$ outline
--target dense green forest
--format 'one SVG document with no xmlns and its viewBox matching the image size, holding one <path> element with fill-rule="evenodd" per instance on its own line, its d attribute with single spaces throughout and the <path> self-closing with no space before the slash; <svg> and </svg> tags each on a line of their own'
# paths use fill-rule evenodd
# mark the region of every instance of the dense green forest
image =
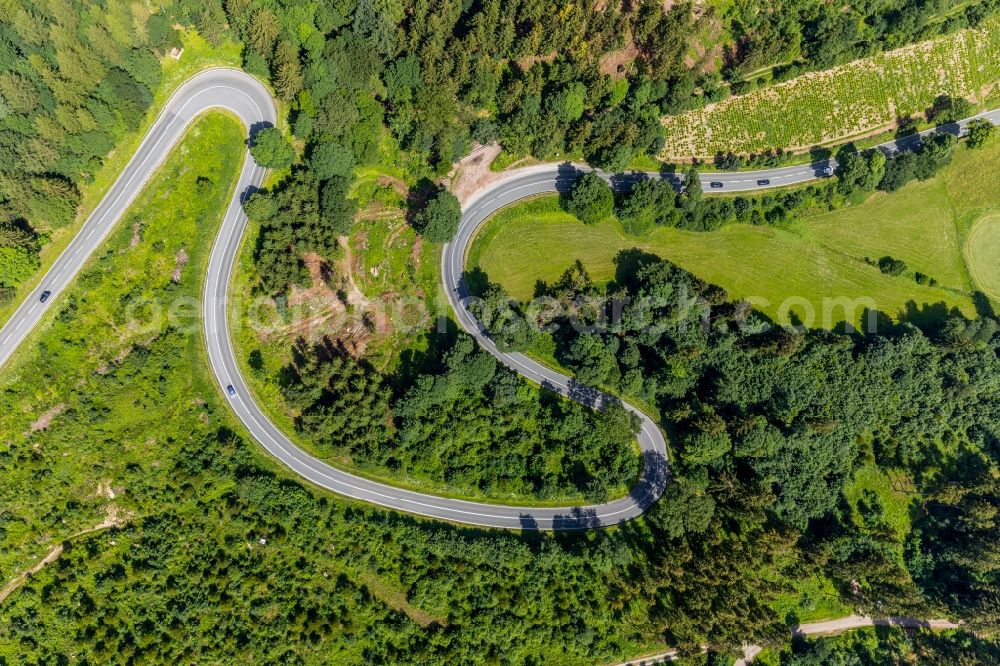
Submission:
<svg viewBox="0 0 1000 666">
<path fill-rule="evenodd" d="M 544 2 L 423 3 L 342 2 L 327 6 L 240 0 L 188 9 L 188 16 L 209 38 L 222 39 L 225 23 L 246 44 L 245 67 L 272 82 L 279 95 L 289 103 L 293 134 L 305 142 L 305 161 L 265 196 L 279 204 L 247 211 L 264 226 L 256 251 L 264 290 L 274 294 L 307 279 L 300 256 L 312 250 L 329 257 L 333 235 L 350 230 L 351 203 L 342 202 L 355 168 L 384 160 L 384 130 L 403 152 L 410 182 L 443 173 L 475 143 L 498 140 L 509 153 L 548 158 L 575 154 L 611 172 L 621 171 L 639 155 L 656 155 L 662 144 L 661 116 L 705 104 L 749 85 L 746 72 L 781 63 L 775 77 L 790 76 L 977 23 L 997 10 L 997 3 L 881 3 L 862 10 L 813 2 L 788 2 L 764 12 L 757 2 L 736 3 L 723 16 L 734 38 L 723 71 L 703 72 L 684 64 L 693 28 L 704 17 L 689 4 L 676 4 L 666 14 L 654 0 L 589 8 L 572 5 L 557 11 Z M 425 197 L 418 188 L 410 203 L 415 226 L 435 242 L 449 239 L 457 212 L 427 230 L 422 216 Z M 696 207 L 708 213 L 685 216 L 720 222 L 745 215 L 727 200 Z M 600 70 L 605 55 L 624 49 L 626 42 L 636 47 L 635 57 L 615 73 Z M 885 189 L 895 189 L 915 174 L 904 157 L 887 176 Z M 779 202 L 773 209 L 795 208 L 796 202 Z"/>
<path fill-rule="evenodd" d="M 361 0 L 328 3 L 264 0 L 167 0 L 142 7 L 120 1 L 52 0 L 39 3 L 11 0 L 0 11 L 0 199 L 4 225 L 14 225 L 24 233 L 5 233 L 0 241 L 0 298 L 13 298 L 13 288 L 32 272 L 46 232 L 73 220 L 81 183 L 86 183 L 123 133 L 139 125 L 160 79 L 159 57 L 180 43 L 173 25 L 193 25 L 213 44 L 232 37 L 244 43 L 244 68 L 268 81 L 288 105 L 293 132 L 307 146 L 305 167 L 314 176 L 294 175 L 287 187 L 304 180 L 316 191 L 328 222 L 297 238 L 304 246 L 329 244 L 323 237 L 344 226 L 336 221 L 352 167 L 377 162 L 386 130 L 404 151 L 412 176 L 443 172 L 475 142 L 499 140 L 509 152 L 543 157 L 577 153 L 593 164 L 618 172 L 640 154 L 656 155 L 663 140 L 659 115 L 690 109 L 752 85 L 753 73 L 780 64 L 769 76 L 781 78 L 979 23 L 997 11 L 998 2 L 917 2 L 903 0 L 846 8 L 816 1 L 784 0 L 777 7 L 742 1 L 717 14 L 680 2 L 664 13 L 658 1 L 557 6 L 536 0 L 502 4 L 495 0 L 441 3 Z M 730 37 L 721 70 L 697 69 L 684 64 L 692 34 L 701 20 L 722 21 Z M 635 53 L 614 72 L 600 71 L 605 56 L 633 48 Z M 289 239 L 276 230 L 277 238 L 263 237 L 264 253 L 276 253 Z M 285 212 L 283 227 L 299 224 L 295 212 Z M 278 281 L 295 276 L 294 266 L 278 273 Z"/>
<path fill-rule="evenodd" d="M 476 348 L 473 338 L 463 335 L 440 350 L 434 347 L 420 362 L 421 372 L 407 379 L 408 388 L 394 392 L 388 382 L 374 370 L 339 350 L 297 348 L 295 368 L 290 367 L 283 390 L 287 404 L 298 411 L 297 425 L 322 456 L 349 454 L 354 461 L 380 467 L 390 477 L 396 470 L 437 484 L 437 488 L 471 488 L 486 495 L 549 498 L 584 495 L 592 503 L 607 500 L 609 491 L 623 496 L 639 476 L 639 460 L 634 441 L 639 427 L 636 418 L 619 405 L 596 412 L 550 392 L 532 388 L 485 351 Z"/>
<path fill-rule="evenodd" d="M 214 662 L 480 664 L 584 664 L 619 659 L 666 639 L 692 649 L 709 637 L 723 649 L 748 640 L 786 642 L 785 615 L 769 605 L 815 569 L 765 517 L 744 506 L 739 485 L 713 493 L 711 516 L 696 510 L 701 493 L 692 491 L 687 512 L 661 501 L 648 518 L 614 530 L 568 535 L 520 534 L 461 528 L 359 504 L 307 487 L 242 437 L 204 361 L 201 325 L 180 326 L 170 318 L 142 318 L 144 327 L 123 327 L 136 313 L 134 300 L 195 302 L 203 287 L 204 266 L 238 160 L 241 134 L 231 119 L 216 116 L 201 121 L 179 154 L 208 159 L 172 159 L 59 305 L 52 323 L 0 377 L 0 544 L 0 578 L 6 582 L 60 545 L 63 553 L 0 603 L 0 663 Z M 689 512 L 709 520 L 710 530 L 672 537 L 664 529 Z M 476 374 L 493 359 L 477 355 L 478 364 L 454 364 L 459 372 Z M 728 538 L 729 524 L 742 524 L 740 538 Z M 461 340 L 443 348 L 470 352 Z M 179 256 L 188 263 L 174 279 Z M 413 398 L 427 399 L 418 382 Z M 427 367 L 422 375 L 453 371 Z"/>
<path fill-rule="evenodd" d="M 1000 372 L 998 324 L 993 317 L 947 319 L 926 331 L 907 324 L 892 326 L 884 315 L 869 313 L 881 328 L 858 336 L 774 326 L 744 303 L 729 302 L 725 292 L 656 257 L 633 250 L 619 254 L 617 279 L 603 291 L 592 285 L 580 263 L 540 292 L 550 306 L 527 316 L 495 285 L 489 287 L 483 307 L 493 334 L 502 348 L 529 350 L 551 337 L 557 360 L 583 381 L 656 406 L 674 445 L 674 482 L 662 501 L 663 528 L 673 536 L 710 529 L 718 490 L 735 485 L 743 488 L 739 499 L 787 534 L 796 534 L 801 547 L 833 577 L 851 585 L 850 602 L 867 612 L 908 611 L 937 607 L 974 622 L 996 622 L 1000 571 L 993 556 L 1000 546 L 995 520 L 1000 507 Z M 865 490 L 854 504 L 845 501 L 844 486 L 862 466 L 873 464 L 883 469 L 904 471 L 919 489 L 920 503 L 911 514 L 912 529 L 902 535 L 890 525 L 884 498 Z"/>
<path fill-rule="evenodd" d="M 22 556 L 53 535 L 67 540 L 62 556 L 0 605 L 0 663 L 253 661 L 303 663 L 595 663 L 664 642 L 695 652 L 706 640 L 725 652 L 746 643 L 785 644 L 801 586 L 821 577 L 847 605 L 871 613 L 949 614 L 985 628 L 997 623 L 1000 426 L 996 322 L 952 319 L 929 331 L 901 325 L 871 338 L 774 328 L 717 289 L 655 258 L 625 253 L 619 281 L 600 294 L 579 267 L 545 291 L 570 312 L 579 295 L 622 301 L 624 316 L 607 329 L 576 336 L 569 325 L 551 339 L 560 361 L 580 377 L 651 405 L 672 434 L 675 479 L 646 517 L 619 528 L 580 535 L 503 534 L 423 521 L 330 497 L 293 480 L 236 433 L 205 376 L 197 335 L 165 330 L 91 370 L 61 422 L 35 430 L 19 401 L 33 401 L 25 386 L 5 387 L 9 428 L 0 451 L 4 498 L 20 511 L 0 510 L 4 581 L 27 565 Z M 349 193 L 356 168 L 377 163 L 396 145 L 409 183 L 439 176 L 476 141 L 500 140 L 509 151 L 545 157 L 573 152 L 613 171 L 661 145 L 659 115 L 692 108 L 751 85 L 751 72 L 779 63 L 778 78 L 973 24 L 996 11 L 997 2 L 885 2 L 846 6 L 812 1 L 736 2 L 725 16 L 735 43 L 721 72 L 689 70 L 683 56 L 697 13 L 683 2 L 664 15 L 660 1 L 560 6 L 531 0 L 454 2 L 209 0 L 160 3 L 7 0 L 0 7 L 0 191 L 0 299 L 34 271 L 46 232 L 72 221 L 82 186 L 121 135 L 141 123 L 159 78 L 158 57 L 178 43 L 173 24 L 194 25 L 208 41 L 240 40 L 246 69 L 270 82 L 288 110 L 294 144 L 270 131 L 255 148 L 277 167 L 295 161 L 287 177 L 247 201 L 247 213 L 261 227 L 255 252 L 262 294 L 279 295 L 310 279 L 301 256 L 309 251 L 329 260 L 357 212 Z M 488 490 L 600 496 L 635 477 L 631 419 L 615 409 L 597 415 L 526 386 L 463 338 L 448 336 L 400 375 L 384 376 L 340 351 L 304 346 L 281 378 L 286 399 L 302 411 L 298 426 L 319 444 L 378 463 Z M 767 221 L 798 205 L 784 197 L 833 197 L 921 176 L 925 154 L 893 167 L 864 162 L 825 188 L 732 204 L 643 186 L 642 195 L 609 203 L 634 224 L 678 223 L 704 229 L 744 214 Z M 68 535 L 92 524 L 93 500 L 65 496 L 67 478 L 108 469 L 124 478 L 131 515 L 119 527 L 70 539 Z M 55 385 L 60 350 L 89 351 L 70 299 L 29 367 Z M 432 242 L 447 239 L 456 213 L 454 202 L 431 187 L 413 188 L 413 221 Z M 854 482 L 870 468 L 898 473 L 915 485 L 903 530 L 887 497 Z M 486 301 L 509 326 L 494 331 L 510 347 L 532 346 L 540 339 L 495 289 Z M 130 243 L 127 231 L 81 284 L 95 294 Z M 626 37 L 637 46 L 637 59 L 612 74 L 600 73 L 601 56 L 626 47 Z M 198 284 L 162 282 L 129 287 L 197 296 Z M 126 314 L 127 294 L 107 293 L 115 324 Z M 138 242 L 176 241 L 177 229 Z"/>
<path fill-rule="evenodd" d="M 104 3 L 71 0 L 36 3 L 25 0 L 11 0 L 0 7 L 0 219 L 0 306 L 14 297 L 14 288 L 37 270 L 40 245 L 48 232 L 73 221 L 79 201 L 79 185 L 90 180 L 106 155 L 126 131 L 136 129 L 143 120 L 160 80 L 160 58 L 180 41 L 167 16 L 143 5 L 114 0 Z"/>
<path fill-rule="evenodd" d="M 873 666 L 885 664 L 917 663 L 954 664 L 968 665 L 994 663 L 1000 660 L 1000 644 L 996 641 L 963 631 L 936 633 L 925 630 L 905 630 L 894 626 L 853 631 L 839 636 L 795 640 L 791 648 L 764 654 L 755 662 L 763 666 Z"/>
<path fill-rule="evenodd" d="M 121 228 L 100 263 L 84 276 L 88 301 L 68 303 L 23 372 L 80 377 L 87 390 L 60 389 L 68 411 L 43 430 L 32 431 L 24 402 L 36 403 L 34 387 L 12 381 L 3 391 L 11 442 L 0 456 L 6 501 L 21 508 L 0 513 L 3 539 L 14 549 L 32 545 L 24 538 L 86 524 L 103 504 L 91 498 L 94 475 L 113 477 L 120 503 L 133 513 L 123 526 L 65 541 L 63 554 L 0 606 L 0 657 L 10 663 L 49 663 L 70 655 L 81 662 L 254 660 L 290 663 L 589 663 L 619 659 L 657 639 L 695 651 L 707 639 L 723 653 L 749 641 L 778 646 L 787 643 L 786 617 L 774 604 L 801 582 L 825 571 L 860 608 L 886 613 L 897 608 L 965 616 L 977 627 L 995 622 L 995 608 L 974 606 L 996 581 L 988 560 L 996 482 L 978 439 L 992 414 L 976 412 L 996 388 L 996 350 L 982 341 L 988 335 L 952 325 L 934 342 L 910 329 L 861 351 L 824 336 L 735 332 L 733 317 L 724 316 L 713 333 L 693 325 L 681 352 L 668 354 L 676 370 L 651 362 L 663 394 L 683 394 L 685 367 L 696 370 L 706 404 L 678 421 L 684 435 L 676 482 L 645 518 L 620 528 L 577 535 L 510 534 L 449 526 L 357 504 L 310 489 L 275 466 L 227 426 L 229 417 L 198 360 L 198 329 L 182 334 L 165 326 L 151 341 L 148 332 L 121 357 L 112 324 L 128 307 L 118 288 L 196 295 L 202 274 L 192 271 L 179 285 L 128 270 L 131 250 L 171 256 L 177 243 L 188 243 L 195 266 L 204 261 L 212 225 L 187 222 L 179 239 L 175 219 L 163 215 L 130 251 L 132 229 Z M 822 503 L 835 492 L 802 450 L 806 444 L 834 462 L 830 472 L 842 479 L 852 451 L 902 461 L 927 472 L 918 534 L 903 536 L 887 527 L 879 496 L 841 497 L 803 532 L 795 527 L 805 517 L 786 501 L 811 485 Z M 860 391 L 893 399 L 859 407 L 857 394 L 831 403 L 835 418 L 854 408 L 869 420 L 887 414 L 921 384 L 928 392 L 917 409 L 937 407 L 910 427 L 887 423 L 872 440 L 838 448 L 831 435 L 854 427 L 816 418 L 817 404 L 833 391 L 838 362 L 843 372 L 880 381 Z M 633 291 L 687 287 L 705 295 L 707 287 L 667 265 L 653 261 L 630 282 Z M 718 427 L 710 410 L 719 409 L 732 447 L 705 463 L 692 457 L 700 428 Z M 108 308 L 110 340 L 91 340 L 79 330 L 93 308 L 90 298 Z M 96 341 L 114 359 L 97 373 L 74 360 Z M 943 432 L 926 454 L 903 445 L 917 429 L 937 425 Z M 754 402 L 780 376 L 808 380 L 789 384 L 770 408 Z M 927 637 L 941 655 L 969 654 L 967 642 Z M 956 411 L 944 425 L 935 382 L 944 378 Z M 681 337 L 671 324 L 665 334 L 639 352 L 669 351 Z M 65 484 L 83 475 L 87 496 L 64 497 Z M 714 373 L 724 371 L 734 390 L 721 392 Z M 669 398 L 673 415 L 688 409 L 681 398 Z M 920 361 L 900 374 L 898 364 L 908 355 Z M 196 206 L 198 216 L 210 216 L 211 202 Z M 201 174 L 194 171 L 184 181 L 193 187 Z M 892 451 L 890 425 L 901 439 Z M 790 489 L 777 481 L 786 477 L 799 485 Z"/>
</svg>

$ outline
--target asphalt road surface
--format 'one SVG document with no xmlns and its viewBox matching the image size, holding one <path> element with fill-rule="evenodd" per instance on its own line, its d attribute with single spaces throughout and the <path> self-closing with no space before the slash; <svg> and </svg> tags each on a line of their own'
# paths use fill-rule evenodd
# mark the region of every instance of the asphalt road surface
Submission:
<svg viewBox="0 0 1000 666">
<path fill-rule="evenodd" d="M 665 438 L 653 422 L 629 404 L 623 405 L 641 418 L 641 428 L 638 439 L 643 458 L 643 476 L 625 497 L 600 505 L 573 507 L 522 507 L 463 501 L 410 491 L 362 478 L 333 467 L 299 449 L 260 409 L 239 372 L 228 329 L 228 287 L 247 220 L 241 206 L 242 199 L 259 186 L 267 172 L 246 157 L 210 257 L 204 292 L 204 323 L 209 360 L 221 392 L 248 431 L 271 455 L 313 484 L 351 498 L 404 512 L 457 523 L 507 529 L 586 529 L 620 523 L 640 515 L 660 497 L 668 479 Z M 0 332 L 0 367 L 54 304 L 95 249 L 99 246 L 195 118 L 210 109 L 224 109 L 236 115 L 251 133 L 276 123 L 277 113 L 270 93 L 257 79 L 234 69 L 212 69 L 193 76 L 174 93 L 122 173 L 73 240 Z M 477 227 L 495 210 L 529 195 L 566 189 L 581 167 L 549 164 L 516 171 L 483 192 L 466 208 L 457 237 L 445 247 L 442 263 L 444 283 L 461 325 L 502 362 L 523 376 L 597 409 L 615 400 L 520 355 L 500 353 L 466 308 L 462 276 L 465 253 Z M 772 187 L 802 182 L 824 175 L 824 169 L 835 164 L 830 161 L 805 166 L 787 167 L 765 171 L 701 175 L 707 192 L 712 181 L 724 183 L 720 191 L 756 190 L 759 179 L 768 178 Z M 917 136 L 883 145 L 884 150 L 902 150 L 919 142 Z M 657 174 L 628 174 L 618 185 L 625 187 L 636 178 L 661 176 Z M 1000 122 L 1000 110 L 983 115 Z M 43 304 L 40 298 L 44 290 L 52 294 Z M 956 124 L 952 131 L 958 133 L 965 124 Z"/>
<path fill-rule="evenodd" d="M 228 329 L 228 286 L 247 221 L 240 202 L 261 183 L 266 172 L 248 157 L 241 168 L 234 196 L 226 210 L 210 256 L 204 292 L 204 326 L 210 364 L 222 394 L 249 432 L 267 451 L 307 481 L 347 497 L 414 514 L 463 524 L 512 529 L 581 529 L 616 523 L 636 517 L 659 496 L 663 483 L 648 484 L 649 474 L 624 498 L 600 506 L 548 508 L 506 506 L 456 500 L 405 490 L 353 475 L 328 465 L 298 448 L 261 411 L 239 371 Z M 72 242 L 0 332 L 0 366 L 7 361 L 22 341 L 60 299 L 61 294 L 119 220 L 194 119 L 208 110 L 223 109 L 236 115 L 251 132 L 275 124 L 278 115 L 269 91 L 253 77 L 233 69 L 212 69 L 194 76 L 176 91 L 146 135 L 132 159 Z M 643 439 L 656 443 L 655 450 L 666 451 L 662 436 L 656 429 L 643 433 Z M 40 298 L 43 291 L 51 291 L 51 297 L 43 303 Z M 235 395 L 229 395 L 228 386 L 234 387 Z"/>
</svg>

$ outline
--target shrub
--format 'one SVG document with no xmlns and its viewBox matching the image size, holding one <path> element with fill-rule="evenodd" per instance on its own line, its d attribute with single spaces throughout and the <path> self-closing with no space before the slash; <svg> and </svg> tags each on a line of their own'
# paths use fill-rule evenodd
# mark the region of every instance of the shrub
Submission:
<svg viewBox="0 0 1000 666">
<path fill-rule="evenodd" d="M 970 115 L 972 111 L 972 106 L 970 102 L 963 97 L 953 97 L 949 95 L 942 95 L 935 99 L 932 111 L 933 122 L 937 125 L 952 123 L 962 119 Z"/>
<path fill-rule="evenodd" d="M 676 224 L 678 213 L 675 205 L 676 193 L 668 181 L 646 179 L 637 183 L 631 192 L 624 196 L 615 211 L 627 232 L 633 235 L 645 235 L 655 224 L 671 225 Z"/>
<path fill-rule="evenodd" d="M 19 246 L 0 246 L 0 282 L 13 285 L 19 284 L 31 276 L 38 268 L 40 264 L 37 251 L 32 249 Z"/>
<path fill-rule="evenodd" d="M 564 208 L 586 224 L 593 224 L 599 222 L 612 214 L 614 207 L 614 195 L 609 185 L 593 172 L 588 172 L 578 178 L 564 200 Z"/>
<path fill-rule="evenodd" d="M 715 164 L 720 170 L 729 171 L 736 171 L 742 167 L 744 163 L 743 159 L 739 156 L 731 152 L 725 154 L 721 153 L 717 154 L 715 160 Z"/>
<path fill-rule="evenodd" d="M 971 121 L 967 127 L 967 145 L 971 148 L 981 148 L 991 140 L 996 135 L 996 126 L 988 120 L 982 118 Z"/>
<path fill-rule="evenodd" d="M 317 178 L 321 180 L 326 180 L 335 176 L 351 176 L 355 163 L 354 153 L 350 149 L 335 141 L 331 141 L 316 145 L 309 159 L 309 164 Z"/>
<path fill-rule="evenodd" d="M 251 140 L 250 151 L 254 159 L 259 165 L 267 168 L 280 169 L 291 165 L 294 158 L 294 149 L 277 128 L 266 128 L 256 133 Z"/>
<path fill-rule="evenodd" d="M 880 271 L 885 274 L 895 276 L 899 276 L 907 270 L 907 265 L 902 260 L 896 259 L 887 255 L 882 257 L 878 261 L 878 266 Z"/>
<path fill-rule="evenodd" d="M 429 201 L 424 209 L 415 216 L 415 227 L 427 240 L 440 243 L 448 242 L 456 233 L 461 216 L 461 207 L 459 202 L 453 194 L 445 190 L 439 190 Z"/>
</svg>

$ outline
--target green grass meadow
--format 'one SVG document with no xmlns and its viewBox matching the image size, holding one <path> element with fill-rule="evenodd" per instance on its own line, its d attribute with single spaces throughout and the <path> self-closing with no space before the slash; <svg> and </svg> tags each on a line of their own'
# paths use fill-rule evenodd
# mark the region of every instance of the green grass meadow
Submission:
<svg viewBox="0 0 1000 666">
<path fill-rule="evenodd" d="M 1000 215 L 993 214 L 985 216 L 976 221 L 969 234 L 966 244 L 966 251 L 969 268 L 974 280 L 989 297 L 995 300 L 1000 299 Z"/>
<path fill-rule="evenodd" d="M 629 236 L 615 220 L 587 227 L 560 208 L 556 196 L 536 197 L 501 211 L 485 225 L 471 247 L 467 265 L 480 267 L 490 279 L 503 285 L 517 299 L 531 299 L 539 283 L 553 283 L 578 258 L 596 283 L 614 280 L 614 256 L 621 250 L 637 247 L 678 264 L 703 279 L 726 288 L 732 298 L 746 298 L 774 320 L 785 323 L 797 318 L 809 326 L 831 328 L 846 320 L 859 323 L 865 303 L 895 319 L 916 319 L 956 310 L 968 316 L 974 315 L 973 292 L 978 289 L 996 296 L 1000 279 L 996 260 L 1000 237 L 1000 222 L 989 215 L 1000 207 L 1000 145 L 1000 141 L 978 151 L 960 148 L 952 163 L 932 180 L 912 183 L 894 194 L 876 193 L 862 204 L 807 217 L 781 227 L 734 224 L 709 233 L 657 227 L 646 237 Z M 910 271 L 898 277 L 884 275 L 867 260 L 889 255 L 907 262 Z M 920 285 L 914 281 L 914 270 L 938 280 L 938 286 Z M 843 307 L 838 299 L 848 299 L 854 307 Z"/>
<path fill-rule="evenodd" d="M 844 487 L 844 496 L 853 508 L 856 520 L 860 521 L 857 510 L 858 504 L 862 501 L 864 491 L 874 492 L 884 507 L 887 521 L 902 541 L 910 532 L 914 512 L 918 509 L 917 494 L 913 489 L 912 482 L 904 472 L 895 470 L 888 471 L 873 464 L 868 464 L 857 469 L 852 480 Z"/>
<path fill-rule="evenodd" d="M 75 283 L 57 298 L 40 326 L 30 334 L 0 375 L 0 432 L 6 433 L 0 457 L 5 483 L 0 486 L 0 504 L 12 519 L 3 523 L 7 546 L 0 554 L 0 580 L 7 580 L 68 538 L 116 515 L 120 519 L 156 511 L 159 498 L 153 488 L 163 485 L 161 464 L 192 438 L 233 423 L 208 372 L 198 311 L 210 247 L 242 161 L 244 129 L 234 118 L 215 112 L 196 122 L 95 256 L 88 261 Z"/>
</svg>

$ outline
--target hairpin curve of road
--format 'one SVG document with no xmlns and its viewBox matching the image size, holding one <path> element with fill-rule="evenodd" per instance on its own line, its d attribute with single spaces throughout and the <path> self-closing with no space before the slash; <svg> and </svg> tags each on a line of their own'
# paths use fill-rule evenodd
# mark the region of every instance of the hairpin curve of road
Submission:
<svg viewBox="0 0 1000 666">
<path fill-rule="evenodd" d="M 655 423 L 632 405 L 621 403 L 640 418 L 639 443 L 644 466 L 639 480 L 625 497 L 599 505 L 571 507 L 518 507 L 460 500 L 411 491 L 357 476 L 331 466 L 299 449 L 259 408 L 241 374 L 230 339 L 227 314 L 229 284 L 247 222 L 241 200 L 261 184 L 267 172 L 247 154 L 211 252 L 203 295 L 205 341 L 212 371 L 229 405 L 254 439 L 273 456 L 305 480 L 346 497 L 408 513 L 455 523 L 503 529 L 578 530 L 614 525 L 641 516 L 662 494 L 669 478 L 665 437 Z M 192 122 L 203 113 L 217 108 L 235 114 L 250 132 L 276 124 L 278 115 L 272 95 L 260 81 L 238 69 L 214 68 L 193 75 L 172 94 L 123 171 L 74 238 L 0 331 L 0 363 L 1 367 L 57 299 L 39 300 L 43 290 L 58 296 L 67 287 L 93 252 L 104 240 Z M 528 196 L 565 190 L 584 166 L 546 164 L 514 171 L 481 193 L 465 207 L 456 237 L 443 248 L 442 263 L 443 283 L 460 325 L 499 361 L 522 376 L 596 409 L 619 400 L 545 367 L 522 354 L 501 352 L 467 308 L 468 293 L 463 279 L 466 251 L 479 226 L 496 210 Z M 705 183 L 721 182 L 726 191 L 745 191 L 803 182 L 829 174 L 836 164 L 833 160 L 761 171 L 700 175 Z M 630 174 L 615 177 L 600 174 L 617 187 L 627 187 L 641 177 L 664 177 L 679 186 L 679 177 L 673 174 Z M 878 146 L 886 152 L 909 149 L 919 144 L 919 134 Z M 961 134 L 970 117 L 946 130 Z M 1000 121 L 1000 110 L 978 115 Z"/>
</svg>

